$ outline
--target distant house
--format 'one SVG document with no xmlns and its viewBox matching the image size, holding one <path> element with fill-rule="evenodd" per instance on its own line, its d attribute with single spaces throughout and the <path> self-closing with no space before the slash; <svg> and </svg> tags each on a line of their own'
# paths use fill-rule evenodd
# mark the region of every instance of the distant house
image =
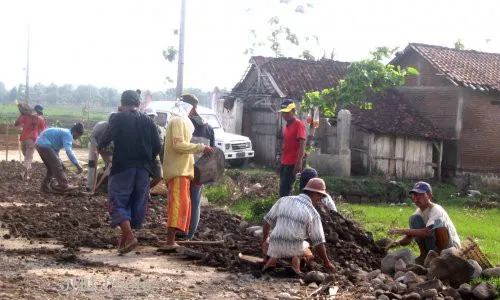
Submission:
<svg viewBox="0 0 500 300">
<path fill-rule="evenodd" d="M 351 166 L 353 174 L 372 174 L 381 172 L 394 179 L 419 179 L 441 177 L 442 146 L 444 141 L 454 138 L 435 127 L 432 123 L 421 116 L 416 109 L 395 90 L 390 89 L 378 95 L 373 95 L 369 101 L 373 103 L 373 109 L 365 110 L 355 107 L 351 107 L 352 119 L 351 138 L 350 142 L 351 150 Z"/>
<path fill-rule="evenodd" d="M 242 120 L 240 124 L 227 126 L 241 130 L 235 132 L 251 137 L 257 162 L 272 166 L 281 150 L 280 134 L 283 124 L 278 112 L 281 101 L 286 98 L 291 98 L 299 104 L 305 92 L 320 90 L 334 86 L 345 76 L 349 63 L 329 60 L 312 61 L 288 58 L 253 57 L 242 79 L 233 89 L 229 97 L 225 97 L 223 110 L 234 116 L 233 121 Z M 439 175 L 439 151 L 442 140 L 451 138 L 427 121 L 400 96 L 398 92 L 391 90 L 370 100 L 374 103 L 372 110 L 363 110 L 351 108 L 352 125 L 349 132 L 350 142 L 349 164 L 355 173 L 367 174 L 379 171 L 383 172 L 394 178 L 425 178 Z M 339 134 L 335 124 L 331 127 L 325 118 L 317 132 L 315 140 L 320 150 L 316 159 L 311 159 L 321 173 L 336 174 L 337 163 L 329 163 L 337 159 L 334 155 L 339 154 Z"/>
<path fill-rule="evenodd" d="M 418 112 L 446 135 L 452 138 L 444 142 L 443 163 L 444 174 L 449 178 L 460 177 L 472 178 L 474 184 L 500 184 L 499 176 L 500 172 L 500 134 L 498 128 L 500 121 L 500 54 L 480 52 L 473 50 L 457 50 L 450 48 L 423 44 L 411 43 L 390 63 L 403 67 L 412 66 L 420 70 L 420 74 L 415 77 L 409 78 L 407 84 L 398 90 L 401 96 L 410 103 Z"/>
<path fill-rule="evenodd" d="M 255 158 L 260 164 L 275 165 L 276 157 L 281 152 L 281 129 L 283 125 L 278 109 L 284 98 L 292 99 L 299 105 L 303 95 L 307 92 L 325 89 L 337 85 L 339 80 L 343 78 L 346 73 L 349 63 L 330 60 L 321 60 L 317 61 L 288 58 L 275 58 L 256 56 L 250 59 L 250 64 L 242 79 L 232 90 L 229 97 L 226 97 L 224 107 L 232 113 L 235 122 L 240 122 L 233 125 L 227 124 L 234 132 L 250 137 L 255 151 Z"/>
</svg>

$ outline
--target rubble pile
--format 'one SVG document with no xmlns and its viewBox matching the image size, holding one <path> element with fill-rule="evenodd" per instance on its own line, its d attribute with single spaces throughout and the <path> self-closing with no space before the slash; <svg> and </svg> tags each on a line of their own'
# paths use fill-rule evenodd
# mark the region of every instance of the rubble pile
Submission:
<svg viewBox="0 0 500 300">
<path fill-rule="evenodd" d="M 500 268 L 482 270 L 478 263 L 473 260 L 466 260 L 458 256 L 458 252 L 451 249 L 443 250 L 440 256 L 432 250 L 428 255 L 423 266 L 415 264 L 414 258 L 409 249 L 402 249 L 389 253 L 382 261 L 381 268 L 368 273 L 360 271 L 350 276 L 355 279 L 356 290 L 360 293 L 358 298 L 366 300 L 383 300 L 394 299 L 409 300 L 432 299 L 453 300 L 464 299 L 494 299 L 498 294 L 494 286 L 485 282 L 470 286 L 469 282 L 479 276 L 490 277 L 500 272 Z M 363 292 L 371 292 L 371 295 L 361 294 Z"/>
</svg>

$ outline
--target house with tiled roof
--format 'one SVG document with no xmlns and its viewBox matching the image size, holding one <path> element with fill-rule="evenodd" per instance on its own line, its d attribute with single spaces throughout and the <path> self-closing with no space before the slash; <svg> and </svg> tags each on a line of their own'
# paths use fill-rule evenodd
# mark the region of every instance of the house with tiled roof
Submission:
<svg viewBox="0 0 500 300">
<path fill-rule="evenodd" d="M 298 105 L 306 92 L 321 90 L 337 85 L 347 72 L 350 63 L 330 60 L 313 61 L 290 58 L 273 58 L 257 56 L 251 58 L 249 66 L 243 77 L 224 100 L 224 108 L 236 114 L 235 120 L 242 120 L 234 132 L 251 137 L 256 161 L 268 165 L 274 165 L 277 161 L 276 157 L 281 153 L 281 132 L 284 125 L 278 110 L 283 99 L 293 99 Z M 355 173 L 365 174 L 375 171 L 381 171 L 394 178 L 425 178 L 434 176 L 437 159 L 433 163 L 433 145 L 448 137 L 445 133 L 435 128 L 432 123 L 424 121 L 418 112 L 405 102 L 397 91 L 389 91 L 372 97 L 373 110 L 361 110 L 354 107 L 350 108 L 352 122 L 348 132 L 349 164 Z M 340 132 L 337 125 L 331 126 L 324 118 L 316 133 L 315 141 L 320 152 L 316 159 L 310 158 L 311 165 L 323 173 L 335 174 L 339 164 L 336 156 L 340 150 Z M 233 112 L 240 110 L 239 114 Z"/>
<path fill-rule="evenodd" d="M 458 50 L 446 47 L 415 43 L 411 43 L 390 62 L 403 67 L 411 66 L 417 68 L 421 73 L 417 76 L 408 78 L 406 85 L 398 90 L 402 97 L 408 101 L 418 112 L 446 135 L 453 138 L 444 141 L 442 167 L 447 178 L 468 178 L 477 186 L 483 184 L 500 184 L 499 176 L 500 172 L 500 134 L 498 128 L 500 121 L 500 54 L 483 52 L 472 50 Z"/>
</svg>

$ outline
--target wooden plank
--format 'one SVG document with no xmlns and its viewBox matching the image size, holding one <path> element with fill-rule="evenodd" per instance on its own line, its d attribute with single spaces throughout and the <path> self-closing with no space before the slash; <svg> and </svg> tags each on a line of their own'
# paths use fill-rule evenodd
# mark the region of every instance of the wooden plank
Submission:
<svg viewBox="0 0 500 300">
<path fill-rule="evenodd" d="M 222 240 L 218 240 L 220 241 L 177 241 L 177 244 L 182 245 L 192 245 L 209 246 L 224 246 L 225 242 Z"/>
</svg>

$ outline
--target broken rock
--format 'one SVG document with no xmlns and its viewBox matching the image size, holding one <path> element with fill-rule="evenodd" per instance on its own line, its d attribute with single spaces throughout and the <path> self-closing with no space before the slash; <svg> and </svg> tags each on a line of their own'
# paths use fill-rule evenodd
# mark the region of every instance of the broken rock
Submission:
<svg viewBox="0 0 500 300">
<path fill-rule="evenodd" d="M 432 261 L 428 270 L 428 278 L 437 278 L 444 282 L 448 282 L 453 287 L 459 287 L 463 283 L 468 282 L 474 272 L 474 268 L 467 261 L 460 257 L 456 256 L 452 254 L 446 254 L 432 260 Z"/>
<path fill-rule="evenodd" d="M 468 259 L 469 264 L 474 268 L 474 271 L 469 280 L 470 281 L 471 281 L 476 278 L 480 276 L 483 270 L 482 269 L 482 268 L 477 261 L 472 259 Z"/>
<path fill-rule="evenodd" d="M 425 268 L 429 268 L 431 261 L 436 258 L 440 256 L 439 255 L 436 251 L 432 250 L 430 250 L 427 255 L 424 261 L 424 265 L 423 265 Z"/>
<path fill-rule="evenodd" d="M 498 293 L 493 285 L 488 282 L 483 282 L 479 284 L 472 290 L 472 294 L 478 299 L 481 300 L 494 299 L 498 294 Z"/>
<path fill-rule="evenodd" d="M 408 294 L 407 294 L 403 296 L 402 300 L 420 300 L 421 298 L 420 294 L 416 293 L 417 292 L 413 292 Z"/>
<path fill-rule="evenodd" d="M 407 264 L 411 263 L 412 265 L 415 261 L 415 259 L 410 250 L 406 248 L 402 248 L 395 251 L 391 252 L 385 256 L 382 260 L 381 264 L 381 268 L 380 268 L 383 273 L 389 274 L 393 274 L 395 271 L 395 266 L 397 259 L 401 259 Z"/>
<path fill-rule="evenodd" d="M 496 268 L 491 268 L 483 270 L 481 275 L 488 278 L 493 277 L 500 277 L 500 267 L 494 267 Z"/>
</svg>

